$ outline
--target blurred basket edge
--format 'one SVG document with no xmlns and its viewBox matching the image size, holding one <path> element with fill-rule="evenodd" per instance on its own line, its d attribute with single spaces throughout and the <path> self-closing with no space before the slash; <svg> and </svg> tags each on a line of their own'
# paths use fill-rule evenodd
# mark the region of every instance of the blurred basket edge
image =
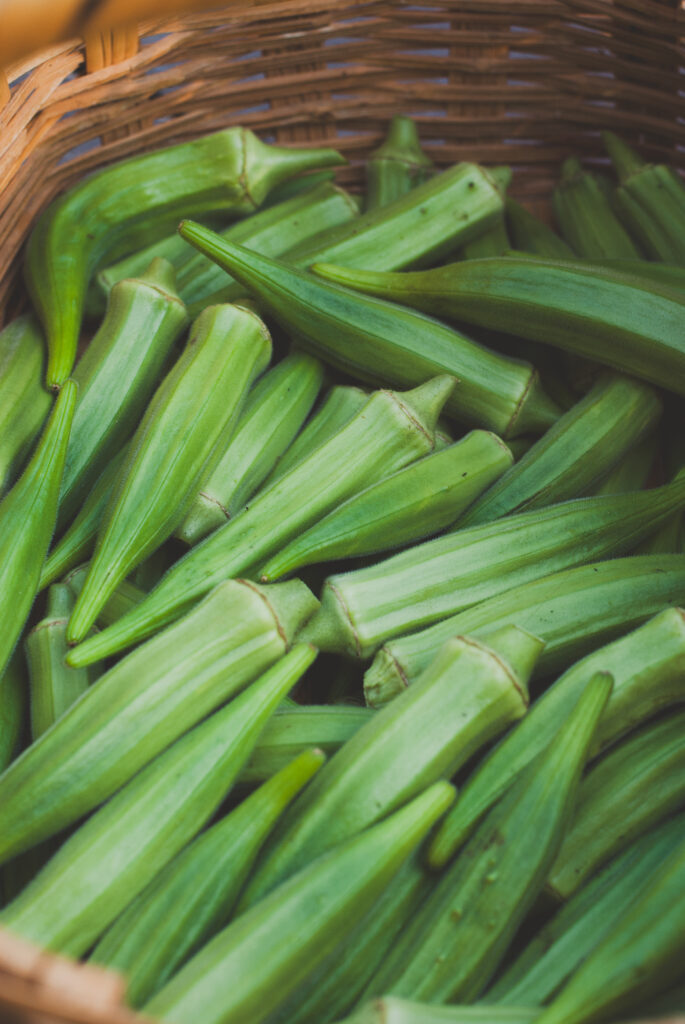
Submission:
<svg viewBox="0 0 685 1024">
<path fill-rule="evenodd" d="M 81 38 L 69 38 L 0 70 L 0 326 L 24 305 L 20 266 L 21 249 L 37 216 L 58 193 L 89 172 L 117 159 L 239 123 L 280 144 L 333 144 L 351 160 L 338 179 L 353 189 L 363 185 L 363 157 L 380 142 L 391 115 L 400 111 L 416 117 L 425 147 L 439 167 L 464 159 L 514 167 L 513 193 L 544 216 L 560 162 L 571 153 L 602 164 L 600 128 L 612 127 L 647 156 L 685 169 L 685 120 L 680 116 L 685 15 L 680 0 L 432 0 L 426 7 L 407 0 L 263 0 L 250 4 L 225 0 L 220 9 L 149 20 L 137 28 L 101 29 L 101 19 Z M 0 929 L 0 1024 L 134 1024 L 145 1019 L 124 1008 L 125 979 L 105 970 L 48 953 Z M 60 11 L 79 8 L 77 0 L 63 0 Z M 685 1018 L 665 1018 L 662 1024 L 685 1024 Z M 146 12 L 158 6 L 158 0 L 144 0 Z M 63 38 L 74 23 L 65 14 Z M 189 5 L 188 0 L 173 0 L 173 9 Z M 87 4 L 100 15 L 106 4 Z"/>
</svg>

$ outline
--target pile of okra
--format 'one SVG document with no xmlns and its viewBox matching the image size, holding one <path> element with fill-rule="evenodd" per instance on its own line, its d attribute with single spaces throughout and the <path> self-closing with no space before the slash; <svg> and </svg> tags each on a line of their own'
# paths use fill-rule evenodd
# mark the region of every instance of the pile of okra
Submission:
<svg viewBox="0 0 685 1024">
<path fill-rule="evenodd" d="M 129 1007 L 152 1019 L 180 1024 L 569 1024 L 654 1016 L 685 1009 L 685 613 L 685 201 L 683 182 L 668 166 L 648 163 L 610 132 L 601 173 L 568 158 L 553 196 L 556 231 L 507 196 L 512 171 L 464 162 L 437 173 L 410 119 L 398 117 L 366 166 L 366 193 L 357 198 L 334 184 L 335 149 L 280 149 L 237 127 L 105 167 L 56 199 L 37 220 L 24 253 L 30 310 L 0 332 L 0 928 L 47 949 L 109 967 L 126 976 Z"/>
</svg>

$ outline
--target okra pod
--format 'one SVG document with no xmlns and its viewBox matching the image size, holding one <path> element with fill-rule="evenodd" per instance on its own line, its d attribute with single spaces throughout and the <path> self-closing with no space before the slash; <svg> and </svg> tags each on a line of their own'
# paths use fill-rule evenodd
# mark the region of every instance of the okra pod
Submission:
<svg viewBox="0 0 685 1024">
<path fill-rule="evenodd" d="M 636 543 L 685 504 L 685 477 L 661 488 L 622 495 L 582 498 L 480 525 L 457 530 L 415 546 L 374 565 L 329 577 L 322 592 L 321 607 L 306 629 L 307 638 L 325 651 L 334 651 L 361 659 L 371 656 L 385 640 L 415 631 L 527 582 L 596 559 L 631 551 Z"/>
<path fill-rule="evenodd" d="M 135 610 L 107 630 L 73 650 L 68 657 L 71 664 L 84 664 L 134 643 L 183 613 L 214 585 L 260 562 L 343 500 L 373 481 L 431 451 L 434 445 L 434 428 L 440 411 L 454 383 L 450 377 L 439 377 L 408 393 L 377 391 L 347 425 L 271 486 L 261 491 L 244 511 L 202 541 L 169 570 L 149 596 Z"/>
<path fill-rule="evenodd" d="M 599 644 L 607 642 L 637 626 L 656 613 L 672 605 L 685 603 L 685 556 L 662 556 L 625 557 L 578 567 L 535 580 L 448 618 L 424 630 L 389 642 L 382 647 L 365 675 L 364 687 L 367 703 L 377 707 L 392 699 L 416 678 L 447 639 L 456 633 L 482 635 L 482 631 L 513 623 L 542 638 L 546 643 L 538 665 L 540 672 L 555 672 L 565 668 Z"/>
<path fill-rule="evenodd" d="M 318 750 L 309 750 L 302 753 L 231 812 L 201 834 L 163 869 L 113 923 L 99 941 L 90 959 L 125 974 L 127 978 L 126 1001 L 133 1007 L 141 1005 L 154 995 L 191 956 L 227 923 L 245 879 L 260 848 L 284 809 L 320 768 L 326 757 Z M 282 673 L 284 661 L 271 670 Z M 296 681 L 296 674 L 289 673 L 290 682 Z"/>
<path fill-rule="evenodd" d="M 303 353 L 292 353 L 260 379 L 249 394 L 234 433 L 210 476 L 202 484 L 185 519 L 176 534 L 189 545 L 194 544 L 241 511 L 294 438 L 311 409 L 323 380 L 323 369 L 319 361 Z"/>
<path fill-rule="evenodd" d="M 653 387 L 642 382 L 615 374 L 603 374 L 588 394 L 563 415 L 544 435 L 467 510 L 458 523 L 460 528 L 486 523 L 507 515 L 578 497 L 592 492 L 594 485 L 634 448 L 656 423 L 661 414 L 662 404 Z"/>
<path fill-rule="evenodd" d="M 42 332 L 33 316 L 24 315 L 9 323 L 0 333 L 0 496 L 9 489 L 17 478 L 50 410 L 51 404 L 50 396 L 43 387 L 45 356 L 45 345 Z"/>
<path fill-rule="evenodd" d="M 206 823 L 219 806 L 250 754 L 267 719 L 317 654 L 309 645 L 298 645 L 241 694 L 174 743 L 134 777 L 69 838 L 28 887 L 0 915 L 2 926 L 47 948 L 76 956 L 82 955 L 125 908 Z"/>
<path fill-rule="evenodd" d="M 552 194 L 555 215 L 563 236 L 577 255 L 591 261 L 607 258 L 639 259 L 641 255 L 631 238 L 615 214 L 607 195 L 593 174 L 583 171 L 579 159 L 571 157 L 563 163 L 561 181 Z"/>
<path fill-rule="evenodd" d="M 176 624 L 121 660 L 101 678 L 0 777 L 0 863 L 81 818 L 113 793 L 173 741 L 284 655 L 292 638 L 318 602 L 299 580 L 264 588 L 243 581 L 230 580 L 214 590 L 203 603 Z"/>
<path fill-rule="evenodd" d="M 178 145 L 146 153 L 112 165 L 88 177 L 51 204 L 40 217 L 29 238 L 25 262 L 25 277 L 34 306 L 45 328 L 48 352 L 47 387 L 59 387 L 72 370 L 88 282 L 99 265 L 115 260 L 173 229 L 181 215 L 221 210 L 237 216 L 254 210 L 274 185 L 304 169 L 345 162 L 335 150 L 291 150 L 265 145 L 251 131 L 236 127 Z"/>
<path fill-rule="evenodd" d="M 66 639 L 73 645 L 84 638 L 115 585 L 168 538 L 183 520 L 199 486 L 218 458 L 217 444 L 234 426 L 252 381 L 265 369 L 271 354 L 271 339 L 263 322 L 253 314 L 233 305 L 210 307 L 195 321 L 187 347 L 157 390 L 131 442 L 99 531 L 89 573 L 70 620 Z"/>
<path fill-rule="evenodd" d="M 680 711 L 666 720 L 648 724 L 613 748 L 590 770 L 580 787 L 577 806 L 562 845 L 547 878 L 546 890 L 557 900 L 567 900 L 584 881 L 629 842 L 685 805 L 685 712 Z"/>
<path fill-rule="evenodd" d="M 393 996 L 386 996 L 373 1000 L 346 1018 L 339 1024 L 533 1024 L 540 1012 L 537 1007 L 490 1005 L 454 1005 L 444 1006 L 401 999 Z"/>
<path fill-rule="evenodd" d="M 313 270 L 328 281 L 397 302 L 465 323 L 504 331 L 581 355 L 685 396 L 685 333 L 683 329 L 684 293 L 620 271 L 570 261 L 497 257 L 485 260 L 468 260 L 425 271 L 397 274 L 374 273 L 345 267 L 315 264 Z"/>
<path fill-rule="evenodd" d="M 65 584 L 56 584 L 49 589 L 46 616 L 31 631 L 24 641 L 29 674 L 31 702 L 31 730 L 33 741 L 39 738 L 86 690 L 99 673 L 98 666 L 82 669 L 70 668 L 64 660 L 67 652 L 66 627 L 74 602 L 73 594 Z"/>
<path fill-rule="evenodd" d="M 0 675 L 0 773 L 12 762 L 17 750 L 24 727 L 27 687 L 26 676 L 21 649 L 17 649 Z"/>
<path fill-rule="evenodd" d="M 370 154 L 366 164 L 366 181 L 365 210 L 374 210 L 402 197 L 429 178 L 433 169 L 433 161 L 422 151 L 416 124 L 411 118 L 399 115 L 392 118 L 387 135 L 382 144 Z"/>
<path fill-rule="evenodd" d="M 280 821 L 241 898 L 239 910 L 252 905 L 288 877 L 337 844 L 368 827 L 442 777 L 449 778 L 480 749 L 525 713 L 527 706 L 527 679 L 542 646 L 537 639 L 516 628 L 510 631 L 511 660 L 505 660 L 487 646 L 467 637 L 456 637 L 447 643 L 414 686 L 376 715 L 338 751 Z"/>
<path fill-rule="evenodd" d="M 425 457 L 350 498 L 271 558 L 262 569 L 261 578 L 263 582 L 274 580 L 303 566 L 318 562 L 349 558 L 395 549 L 439 532 L 458 518 L 459 514 L 512 465 L 512 454 L 495 434 L 474 430 L 461 441 Z"/>
<path fill-rule="evenodd" d="M 296 756 L 309 748 L 321 749 L 328 756 L 334 753 L 374 716 L 375 712 L 368 708 L 339 705 L 297 705 L 293 707 L 282 707 L 270 719 L 261 735 L 249 761 L 241 773 L 240 782 L 248 784 L 264 782 L 281 770 Z"/>
<path fill-rule="evenodd" d="M 236 1024 L 243 1021 L 260 1024 L 284 1002 L 295 988 L 354 927 L 360 917 L 378 899 L 400 867 L 454 798 L 454 790 L 448 783 L 439 782 L 375 826 L 326 853 L 220 932 L 142 1009 L 146 1014 L 183 1024 L 201 1020 L 206 1024 Z"/>
<path fill-rule="evenodd" d="M 123 580 L 112 593 L 98 615 L 97 624 L 99 628 L 105 628 L 128 612 L 143 600 L 146 595 L 144 591 L 128 580 Z M 88 574 L 89 568 L 87 563 L 72 570 L 62 581 L 68 586 L 76 601 L 80 594 Z"/>
<path fill-rule="evenodd" d="M 552 228 L 534 216 L 519 203 L 507 196 L 505 200 L 505 212 L 506 224 L 515 249 L 524 252 L 551 258 L 573 258 L 574 254 L 570 247 L 558 235 Z"/>
<path fill-rule="evenodd" d="M 40 575 L 55 526 L 60 485 L 71 424 L 76 401 L 77 387 L 73 381 L 67 381 L 56 401 L 33 456 L 19 479 L 11 490 L 0 502 L 0 619 L 2 626 L 0 633 L 0 677 L 4 671 L 23 628 L 39 586 Z"/>
<path fill-rule="evenodd" d="M 534 703 L 525 719 L 495 748 L 466 781 L 459 805 L 446 819 L 431 843 L 427 858 L 433 867 L 441 869 L 472 831 L 476 823 L 516 776 L 551 739 L 558 722 L 566 717 L 575 706 L 582 688 L 595 672 L 608 671 L 614 679 L 612 694 L 598 727 L 591 751 L 592 755 L 612 744 L 641 722 L 668 707 L 680 703 L 685 695 L 685 617 L 680 609 L 668 608 L 633 632 L 589 654 L 570 668 Z"/>
<path fill-rule="evenodd" d="M 446 408 L 450 415 L 467 424 L 490 429 L 506 438 L 510 434 L 543 431 L 555 421 L 561 410 L 543 393 L 533 366 L 497 354 L 434 319 L 377 299 L 365 298 L 316 278 L 310 273 L 235 245 L 191 221 L 183 221 L 178 228 L 183 237 L 239 280 L 264 307 L 303 346 L 333 366 L 366 381 L 411 388 L 438 372 L 455 375 L 460 382 Z"/>
<path fill-rule="evenodd" d="M 596 495 L 622 493 L 639 490 L 645 487 L 650 477 L 657 451 L 658 431 L 651 431 L 630 451 L 626 452 L 624 456 L 594 489 Z"/>
<path fill-rule="evenodd" d="M 621 854 L 616 856 L 601 872 L 582 885 L 526 947 L 487 993 L 486 1002 L 496 1004 L 503 1001 L 509 1004 L 539 1006 L 547 1002 L 613 928 L 620 917 L 660 869 L 662 862 L 685 838 L 685 814 L 681 814 L 639 837 Z"/>
<path fill-rule="evenodd" d="M 76 366 L 73 377 L 79 389 L 60 495 L 59 527 L 70 523 L 103 469 L 133 433 L 165 369 L 174 343 L 188 323 L 187 312 L 175 289 L 173 269 L 166 261 L 159 260 L 150 265 L 146 273 L 138 279 L 120 282 L 113 291 L 102 325 Z"/>
<path fill-rule="evenodd" d="M 487 985 L 502 960 L 517 929 L 538 896 L 569 819 L 592 736 L 611 689 L 611 676 L 599 673 L 588 682 L 573 712 L 558 724 L 553 740 L 537 757 L 482 822 L 464 850 L 440 879 L 366 990 L 367 997 L 384 993 L 436 1003 L 473 1001 Z"/>
<path fill-rule="evenodd" d="M 332 170 L 309 172 L 289 178 L 274 186 L 269 192 L 262 205 L 266 208 L 286 201 L 294 196 L 309 192 L 321 184 L 334 181 L 336 172 Z"/>
</svg>

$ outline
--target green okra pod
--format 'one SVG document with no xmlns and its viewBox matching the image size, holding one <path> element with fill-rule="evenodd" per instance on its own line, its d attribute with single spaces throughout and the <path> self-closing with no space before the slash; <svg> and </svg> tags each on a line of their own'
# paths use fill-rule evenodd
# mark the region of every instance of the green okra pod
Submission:
<svg viewBox="0 0 685 1024">
<path fill-rule="evenodd" d="M 103 656 L 104 651 L 112 652 L 124 648 L 182 614 L 215 584 L 258 564 L 297 534 L 353 493 L 434 449 L 434 430 L 439 413 L 454 384 L 452 377 L 439 377 L 408 393 L 377 391 L 347 425 L 276 482 L 260 491 L 246 510 L 199 543 L 169 570 L 143 603 L 114 626 L 76 648 L 69 655 L 70 664 L 86 664 Z"/>
<path fill-rule="evenodd" d="M 266 208 L 286 201 L 294 196 L 309 192 L 323 183 L 334 182 L 336 172 L 332 170 L 309 172 L 289 178 L 274 186 L 269 192 L 262 205 Z"/>
<path fill-rule="evenodd" d="M 99 941 L 89 959 L 125 974 L 127 978 L 126 1000 L 132 1007 L 140 1006 L 157 992 L 179 968 L 228 922 L 231 912 L 255 857 L 278 818 L 296 795 L 319 769 L 326 758 L 319 750 L 309 750 L 302 753 L 231 812 L 201 834 L 163 869 L 113 923 Z M 296 673 L 289 673 L 290 682 L 296 682 Z M 282 673 L 284 661 L 273 670 Z M 298 661 L 297 672 L 303 672 Z"/>
<path fill-rule="evenodd" d="M 139 279 L 122 281 L 114 289 L 102 325 L 76 366 L 73 376 L 79 387 L 78 398 L 67 454 L 60 496 L 59 525 L 63 527 L 71 522 L 103 469 L 132 434 L 157 386 L 171 354 L 173 344 L 188 324 L 187 312 L 175 289 L 173 270 L 166 261 L 158 260 Z"/>
<path fill-rule="evenodd" d="M 31 733 L 34 741 L 47 730 L 76 700 L 84 692 L 100 672 L 96 665 L 84 669 L 72 668 L 66 664 L 65 657 L 67 652 L 66 631 L 68 620 L 74 604 L 74 596 L 64 583 L 51 586 L 48 596 L 46 615 L 31 631 L 24 640 L 29 674 L 31 701 Z"/>
<path fill-rule="evenodd" d="M 650 723 L 618 744 L 593 766 L 581 784 L 576 808 L 560 850 L 548 875 L 546 889 L 557 900 L 567 900 L 584 881 L 629 842 L 685 805 L 685 711 L 670 715 L 667 720 Z"/>
<path fill-rule="evenodd" d="M 111 262 L 173 229 L 181 215 L 221 210 L 237 216 L 254 210 L 275 184 L 305 169 L 345 162 L 335 150 L 291 150 L 265 145 L 249 130 L 235 127 L 178 145 L 143 154 L 112 165 L 88 177 L 51 204 L 40 217 L 29 238 L 25 261 L 25 276 L 34 306 L 45 328 L 48 352 L 47 386 L 58 387 L 70 373 L 75 358 L 86 289 L 95 270 L 105 262 Z"/>
<path fill-rule="evenodd" d="M 45 356 L 45 345 L 42 332 L 33 316 L 24 315 L 9 323 L 0 333 L 0 496 L 10 488 L 17 478 L 50 410 L 51 404 L 50 396 L 43 387 Z"/>
<path fill-rule="evenodd" d="M 310 748 L 321 749 L 327 756 L 333 754 L 365 724 L 372 718 L 375 712 L 369 708 L 340 705 L 297 705 L 293 707 L 281 707 L 270 720 L 261 735 L 249 761 L 241 773 L 240 782 L 248 784 L 264 782 L 281 770 L 296 756 Z"/>
<path fill-rule="evenodd" d="M 200 484 L 218 459 L 217 445 L 234 427 L 252 381 L 265 369 L 271 354 L 271 339 L 263 322 L 250 312 L 234 305 L 210 307 L 195 321 L 188 344 L 171 371 L 160 384 L 130 444 L 109 505 L 102 520 L 89 573 L 70 620 L 66 639 L 71 645 L 83 639 L 118 582 L 166 540 L 183 520 Z"/>
<path fill-rule="evenodd" d="M 286 652 L 294 635 L 318 603 L 306 586 L 297 580 L 264 589 L 245 581 L 230 580 L 214 590 L 192 613 L 120 661 L 85 692 L 81 698 L 0 777 L 0 862 L 66 827 L 102 802 L 181 734 L 245 686 Z"/>
<path fill-rule="evenodd" d="M 540 256 L 552 258 L 573 258 L 574 254 L 570 247 L 546 224 L 537 218 L 511 197 L 507 196 L 505 200 L 505 217 L 507 228 L 515 249 Z"/>
<path fill-rule="evenodd" d="M 485 818 L 461 854 L 442 876 L 367 988 L 366 995 L 390 994 L 437 1003 L 474 1000 L 483 991 L 499 966 L 519 925 L 539 894 L 570 817 L 592 735 L 610 693 L 612 681 L 610 675 L 599 673 L 588 682 L 574 711 L 557 725 L 554 737 Z"/>
<path fill-rule="evenodd" d="M 436 320 L 377 299 L 363 298 L 348 289 L 319 280 L 308 272 L 232 244 L 189 220 L 178 226 L 183 237 L 238 279 L 300 344 L 335 367 L 367 381 L 411 387 L 440 372 L 456 376 L 460 384 L 446 408 L 450 415 L 469 425 L 491 429 L 505 438 L 511 434 L 543 431 L 555 421 L 561 411 L 542 389 L 533 366 L 499 355 Z"/>
<path fill-rule="evenodd" d="M 540 1024 L 579 1024 L 618 1016 L 636 1005 L 639 999 L 658 994 L 681 979 L 685 940 L 682 917 L 685 913 L 685 838 L 653 874 L 648 884 L 617 921 L 615 926 L 572 976 L 552 1002 L 537 1019 Z"/>
<path fill-rule="evenodd" d="M 12 762 L 17 751 L 23 730 L 26 708 L 26 697 L 28 689 L 24 664 L 21 650 L 19 647 L 10 659 L 0 677 L 0 773 Z"/>
<path fill-rule="evenodd" d="M 316 358 L 296 352 L 288 356 L 261 378 L 249 393 L 234 433 L 210 476 L 202 484 L 185 519 L 176 534 L 188 544 L 192 545 L 239 513 L 262 483 L 278 459 L 294 438 L 311 409 L 323 381 L 323 367 Z"/>
<path fill-rule="evenodd" d="M 382 144 L 370 154 L 366 164 L 366 179 L 365 210 L 374 210 L 402 197 L 429 178 L 433 169 L 433 162 L 421 149 L 417 126 L 411 118 L 396 114 L 392 119 L 386 136 Z"/>
<path fill-rule="evenodd" d="M 117 586 L 99 613 L 96 624 L 101 628 L 105 628 L 127 613 L 145 598 L 146 592 L 127 580 L 123 580 Z M 87 563 L 72 570 L 62 581 L 68 586 L 76 601 L 80 594 L 88 574 L 89 568 Z"/>
<path fill-rule="evenodd" d="M 641 254 L 613 210 L 607 195 L 593 174 L 583 171 L 579 159 L 569 157 L 562 166 L 562 177 L 553 194 L 553 203 L 555 215 L 563 236 L 577 255 L 589 260 L 609 258 L 639 259 Z"/>
<path fill-rule="evenodd" d="M 362 659 L 372 655 L 385 640 L 416 630 L 532 580 L 596 559 L 631 551 L 637 542 L 685 504 L 685 478 L 663 487 L 624 495 L 582 498 L 455 531 L 419 544 L 377 564 L 327 578 L 319 610 L 306 629 L 307 638 L 325 651 L 334 651 Z"/>
<path fill-rule="evenodd" d="M 240 909 L 252 905 L 272 889 L 321 854 L 385 816 L 441 777 L 449 778 L 481 748 L 526 713 L 527 701 L 526 681 L 542 646 L 539 640 L 515 628 L 510 633 L 511 660 L 505 660 L 487 646 L 467 637 L 456 637 L 445 645 L 415 686 L 378 713 L 339 750 L 279 822 L 240 900 Z"/>
<path fill-rule="evenodd" d="M 538 1007 L 492 1005 L 454 1005 L 444 1006 L 407 1000 L 392 996 L 386 996 L 370 1001 L 339 1024 L 533 1024 L 540 1011 Z"/>
<path fill-rule="evenodd" d="M 486 1002 L 497 1004 L 501 1001 L 515 1005 L 540 1006 L 548 1001 L 602 940 L 611 933 L 621 915 L 659 871 L 663 861 L 682 842 L 685 835 L 685 814 L 680 814 L 645 833 L 576 891 L 529 943 L 488 992 Z"/>
<path fill-rule="evenodd" d="M 371 828 L 329 851 L 217 934 L 143 1009 L 148 1015 L 182 1024 L 200 1019 L 207 1024 L 238 1024 L 241 1020 L 259 1024 L 280 1006 L 326 955 L 353 929 L 361 915 L 370 909 L 412 851 L 452 801 L 455 792 L 447 782 L 436 783 L 404 807 Z M 294 933 L 299 941 L 290 941 Z"/>
<path fill-rule="evenodd" d="M 614 688 L 595 735 L 591 755 L 614 743 L 638 724 L 666 708 L 681 703 L 685 695 L 685 617 L 680 609 L 668 608 L 631 633 L 589 654 L 566 671 L 532 706 L 527 716 L 481 763 L 465 783 L 459 806 L 447 817 L 431 842 L 428 858 L 432 867 L 441 868 L 464 842 L 482 816 L 507 788 L 515 777 L 550 740 L 559 721 L 563 720 L 576 705 L 583 687 L 595 672 L 608 671 L 614 679 Z"/>
<path fill-rule="evenodd" d="M 77 956 L 83 954 L 121 912 L 206 823 L 219 806 L 247 759 L 267 719 L 317 654 L 309 645 L 298 645 L 241 694 L 176 741 L 134 777 L 71 836 L 26 889 L 0 915 L 2 926 L 47 948 Z"/>
<path fill-rule="evenodd" d="M 0 502 L 0 619 L 2 623 L 0 634 L 0 677 L 4 671 L 21 633 L 39 587 L 40 575 L 55 526 L 60 485 L 77 393 L 77 385 L 72 381 L 67 381 L 56 401 L 31 460 L 12 489 Z"/>
<path fill-rule="evenodd" d="M 489 522 L 507 515 L 578 497 L 592 492 L 594 485 L 614 467 L 653 428 L 661 414 L 662 404 L 653 387 L 642 382 L 615 374 L 603 374 L 588 394 L 563 415 L 544 435 L 467 510 L 458 523 L 460 528 Z"/>
<path fill-rule="evenodd" d="M 349 558 L 399 548 L 437 533 L 455 521 L 461 512 L 512 464 L 511 452 L 496 435 L 482 431 L 473 431 L 459 442 L 437 451 L 372 485 L 335 509 L 270 559 L 262 569 L 261 578 L 263 582 L 274 580 L 303 566 L 318 562 Z"/>
<path fill-rule="evenodd" d="M 488 259 L 462 261 L 425 271 L 397 274 L 376 273 L 339 266 L 314 265 L 314 271 L 326 280 L 449 318 L 456 318 L 459 322 L 504 331 L 581 355 L 675 392 L 685 395 L 685 332 L 683 328 L 685 297 L 682 292 L 621 271 L 562 260 L 497 257 Z"/>
<path fill-rule="evenodd" d="M 418 632 L 386 643 L 380 650 L 365 675 L 364 688 L 367 704 L 378 707 L 400 694 L 423 670 L 446 640 L 457 632 L 481 636 L 485 630 L 513 623 L 544 639 L 545 646 L 538 665 L 541 672 L 555 672 L 564 669 L 596 647 L 637 626 L 656 613 L 672 605 L 685 603 L 685 556 L 634 556 L 596 563 L 552 574 L 501 594 Z"/>
</svg>

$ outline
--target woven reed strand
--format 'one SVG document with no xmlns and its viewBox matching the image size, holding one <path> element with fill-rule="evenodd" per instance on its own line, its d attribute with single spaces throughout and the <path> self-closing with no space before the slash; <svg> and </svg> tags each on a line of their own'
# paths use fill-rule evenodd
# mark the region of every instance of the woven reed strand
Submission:
<svg viewBox="0 0 685 1024">
<path fill-rule="evenodd" d="M 598 130 L 610 126 L 649 157 L 685 167 L 685 124 L 682 119 L 683 13 L 675 0 L 435 0 L 418 7 L 414 0 L 367 2 L 305 0 L 269 0 L 256 6 L 233 2 L 220 9 L 141 25 L 141 51 L 121 62 L 86 75 L 82 41 L 74 40 L 7 71 L 13 94 L 0 113 L 0 323 L 16 305 L 20 250 L 35 219 L 53 197 L 89 171 L 132 154 L 240 123 L 275 141 L 337 145 L 352 162 L 339 179 L 354 188 L 363 181 L 362 159 L 380 140 L 391 115 L 400 111 L 415 116 L 427 150 L 440 167 L 464 158 L 515 167 L 513 193 L 534 203 L 548 196 L 562 159 L 573 152 L 593 161 L 602 158 Z"/>
</svg>

